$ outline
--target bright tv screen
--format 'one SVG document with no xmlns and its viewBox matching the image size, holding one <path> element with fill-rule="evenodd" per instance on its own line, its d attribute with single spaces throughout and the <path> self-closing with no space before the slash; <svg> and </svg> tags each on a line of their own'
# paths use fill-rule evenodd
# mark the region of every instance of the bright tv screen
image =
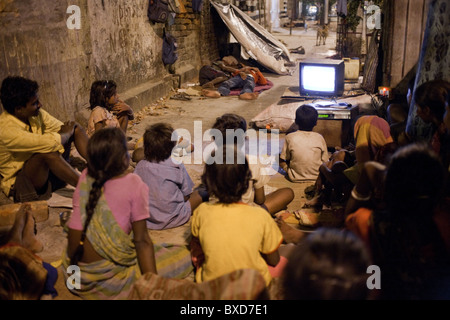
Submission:
<svg viewBox="0 0 450 320">
<path fill-rule="evenodd" d="M 303 69 L 303 87 L 305 90 L 323 92 L 334 92 L 335 88 L 336 70 L 333 66 L 322 66 L 306 65 Z"/>
<path fill-rule="evenodd" d="M 300 95 L 305 96 L 338 96 L 342 95 L 344 86 L 344 62 L 341 60 L 321 60 L 304 61 L 300 63 L 299 85 Z"/>
</svg>

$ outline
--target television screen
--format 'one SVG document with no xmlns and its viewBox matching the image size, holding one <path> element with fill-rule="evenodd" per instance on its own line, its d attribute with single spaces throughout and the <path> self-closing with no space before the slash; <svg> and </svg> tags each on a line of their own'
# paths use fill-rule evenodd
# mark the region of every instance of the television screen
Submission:
<svg viewBox="0 0 450 320">
<path fill-rule="evenodd" d="M 305 96 L 338 96 L 342 95 L 344 86 L 344 62 L 341 60 L 311 60 L 307 61 L 300 62 L 299 79 L 299 87 L 300 95 Z"/>
<path fill-rule="evenodd" d="M 303 70 L 303 86 L 305 90 L 325 92 L 333 92 L 335 89 L 335 68 L 327 66 L 320 66 L 306 65 Z"/>
</svg>

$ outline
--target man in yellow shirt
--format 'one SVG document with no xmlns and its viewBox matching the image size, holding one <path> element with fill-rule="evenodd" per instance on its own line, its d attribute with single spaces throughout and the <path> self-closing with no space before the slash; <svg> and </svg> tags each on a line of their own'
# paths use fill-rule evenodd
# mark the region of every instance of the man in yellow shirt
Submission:
<svg viewBox="0 0 450 320">
<path fill-rule="evenodd" d="M 69 157 L 71 143 L 75 142 L 75 146 L 82 157 L 86 159 L 86 150 L 88 138 L 83 127 L 72 121 L 62 122 L 43 110 L 39 99 L 37 82 L 19 76 L 9 76 L 3 80 L 0 92 L 0 97 L 3 107 L 3 111 L 0 115 L 0 159 L 1 189 L 8 197 L 12 197 L 16 203 L 50 198 L 52 191 L 61 186 L 60 182 L 76 186 L 80 174 L 65 160 Z"/>
</svg>

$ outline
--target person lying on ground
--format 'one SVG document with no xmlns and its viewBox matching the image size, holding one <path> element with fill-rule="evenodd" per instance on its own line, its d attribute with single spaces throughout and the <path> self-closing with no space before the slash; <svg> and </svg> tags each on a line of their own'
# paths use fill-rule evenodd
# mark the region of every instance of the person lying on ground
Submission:
<svg viewBox="0 0 450 320">
<path fill-rule="evenodd" d="M 240 69 L 230 68 L 229 69 L 232 73 L 233 77 L 221 83 L 217 90 L 213 90 L 207 89 L 202 90 L 202 94 L 207 97 L 218 98 L 222 96 L 229 96 L 232 89 L 238 88 L 242 88 L 239 94 L 239 99 L 246 100 L 254 100 L 258 98 L 258 92 L 254 92 L 255 84 L 262 85 L 267 85 L 267 79 L 263 75 L 258 68 L 254 67 L 246 66 Z"/>
<path fill-rule="evenodd" d="M 237 59 L 232 56 L 224 56 L 221 60 L 215 61 L 211 64 L 206 64 L 200 69 L 199 74 L 199 82 L 203 89 L 211 88 L 215 88 L 221 83 L 231 78 L 231 72 L 235 69 L 230 69 L 227 67 L 240 69 L 244 66 L 238 62 Z"/>
</svg>

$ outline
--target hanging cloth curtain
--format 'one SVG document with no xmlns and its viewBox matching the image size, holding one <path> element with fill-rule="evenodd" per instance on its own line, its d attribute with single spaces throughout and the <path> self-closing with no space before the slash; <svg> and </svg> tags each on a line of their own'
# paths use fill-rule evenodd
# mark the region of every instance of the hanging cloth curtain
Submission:
<svg viewBox="0 0 450 320">
<path fill-rule="evenodd" d="M 415 84 L 415 88 L 428 81 L 441 79 L 450 81 L 450 51 L 449 47 L 450 39 L 450 33 L 443 30 L 449 30 L 450 6 L 448 0 L 432 0 L 429 6 L 427 21 L 421 52 L 419 59 Z M 411 138 L 415 141 L 430 141 L 435 129 L 432 125 L 424 122 L 417 114 L 417 107 L 414 99 L 412 99 L 408 117 L 406 131 Z"/>
<path fill-rule="evenodd" d="M 338 0 L 337 3 L 336 7 L 337 11 L 337 14 L 342 17 L 346 17 L 348 12 L 347 11 L 347 0 Z"/>
</svg>

